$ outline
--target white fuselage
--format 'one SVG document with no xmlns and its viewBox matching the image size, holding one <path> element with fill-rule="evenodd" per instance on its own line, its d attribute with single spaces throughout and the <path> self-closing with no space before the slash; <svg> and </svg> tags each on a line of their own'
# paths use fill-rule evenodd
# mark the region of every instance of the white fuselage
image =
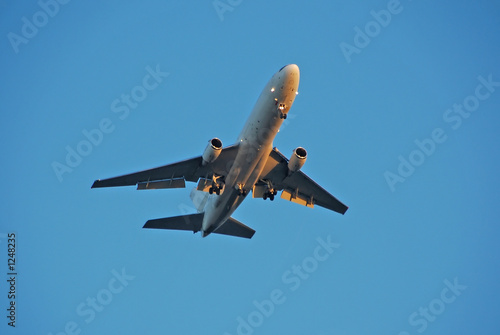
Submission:
<svg viewBox="0 0 500 335">
<path fill-rule="evenodd" d="M 284 119 L 279 115 L 286 115 L 292 105 L 298 90 L 300 75 L 298 66 L 294 64 L 285 66 L 273 75 L 263 90 L 254 107 L 251 114 L 238 138 L 238 152 L 234 162 L 230 168 L 224 182 L 225 186 L 223 193 L 219 195 L 214 194 L 210 196 L 204 209 L 205 213 L 202 225 L 202 236 L 206 236 L 222 225 L 232 214 L 245 198 L 248 193 L 259 180 L 262 171 L 273 147 L 273 141 Z"/>
</svg>

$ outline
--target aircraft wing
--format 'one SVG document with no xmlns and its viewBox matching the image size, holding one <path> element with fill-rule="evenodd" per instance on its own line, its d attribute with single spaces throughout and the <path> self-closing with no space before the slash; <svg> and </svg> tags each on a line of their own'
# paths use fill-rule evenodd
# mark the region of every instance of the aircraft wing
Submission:
<svg viewBox="0 0 500 335">
<path fill-rule="evenodd" d="M 238 145 L 233 145 L 222 149 L 218 158 L 212 163 L 202 166 L 202 156 L 155 168 L 102 180 L 97 180 L 93 183 L 92 188 L 138 185 L 138 189 L 171 188 L 176 188 L 185 187 L 185 181 L 197 182 L 201 178 L 209 177 L 214 174 L 225 177 L 228 173 L 237 153 Z"/>
<path fill-rule="evenodd" d="M 296 172 L 289 174 L 288 165 L 288 159 L 274 147 L 261 175 L 261 179 L 270 181 L 273 185 L 274 189 L 278 191 L 282 190 L 281 198 L 312 208 L 315 204 L 339 213 L 343 214 L 347 211 L 348 207 L 315 182 L 300 170 Z"/>
</svg>

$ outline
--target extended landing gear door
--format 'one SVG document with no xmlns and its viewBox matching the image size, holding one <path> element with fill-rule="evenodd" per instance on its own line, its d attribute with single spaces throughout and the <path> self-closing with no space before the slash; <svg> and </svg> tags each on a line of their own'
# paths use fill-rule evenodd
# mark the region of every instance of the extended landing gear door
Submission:
<svg viewBox="0 0 500 335">
<path fill-rule="evenodd" d="M 210 179 L 200 178 L 197 186 L 197 190 L 201 191 L 208 192 L 210 187 L 212 187 L 212 180 Z"/>
<path fill-rule="evenodd" d="M 208 192 L 211 194 L 215 193 L 215 194 L 219 195 L 223 193 L 224 189 L 224 184 L 222 183 L 218 183 L 212 179 L 210 179 L 200 178 L 196 189 L 199 191 Z"/>
<path fill-rule="evenodd" d="M 267 185 L 254 185 L 252 192 L 253 199 L 254 198 L 263 198 L 264 195 L 267 191 Z"/>
</svg>

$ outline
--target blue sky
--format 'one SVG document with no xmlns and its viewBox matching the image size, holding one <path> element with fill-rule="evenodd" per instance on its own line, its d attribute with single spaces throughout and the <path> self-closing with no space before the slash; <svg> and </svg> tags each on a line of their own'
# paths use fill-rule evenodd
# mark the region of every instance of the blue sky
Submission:
<svg viewBox="0 0 500 335">
<path fill-rule="evenodd" d="M 493 334 L 500 328 L 499 317 L 499 178 L 500 40 L 500 7 L 497 2 L 408 0 L 311 2 L 223 0 L 216 2 L 131 1 L 85 2 L 83 1 L 0 3 L 2 103 L 0 142 L 3 180 L 0 229 L 1 309 L 1 334 L 306 334 L 329 335 L 385 334 Z M 233 216 L 258 231 L 251 240 L 214 235 L 205 238 L 184 232 L 142 230 L 146 220 L 195 212 L 189 198 L 190 188 L 174 190 L 136 191 L 134 187 L 90 190 L 92 181 L 157 166 L 200 155 L 210 137 L 220 137 L 226 146 L 234 142 L 264 85 L 281 66 L 294 62 L 301 68 L 300 92 L 274 144 L 288 156 L 297 145 L 308 149 L 308 161 L 302 170 L 350 207 L 345 217 L 319 207 L 310 209 L 278 199 L 273 202 L 248 198 Z M 7 234 L 16 233 L 16 299 L 8 299 Z M 6 310 L 12 300 L 16 303 L 16 328 L 9 327 Z M 81 151 L 80 160 L 68 153 Z M 126 96 L 138 98 L 127 105 Z"/>
</svg>

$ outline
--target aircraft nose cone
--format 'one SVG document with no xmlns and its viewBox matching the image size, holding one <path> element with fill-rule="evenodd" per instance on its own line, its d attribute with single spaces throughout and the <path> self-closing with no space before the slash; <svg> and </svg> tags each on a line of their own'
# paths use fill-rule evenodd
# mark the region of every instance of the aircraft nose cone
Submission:
<svg viewBox="0 0 500 335">
<path fill-rule="evenodd" d="M 295 64 L 290 64 L 282 67 L 278 72 L 278 76 L 280 79 L 281 84 L 278 85 L 282 86 L 285 85 L 286 87 L 285 91 L 289 92 L 289 91 L 293 92 L 294 97 L 297 94 L 298 87 L 300 79 L 300 72 L 299 67 Z M 288 101 L 287 104 L 291 106 L 293 102 L 293 97 L 292 101 Z"/>
<path fill-rule="evenodd" d="M 299 74 L 300 72 L 299 67 L 295 64 L 289 64 L 282 67 L 279 72 L 283 71 L 288 74 L 295 73 L 295 74 Z"/>
<path fill-rule="evenodd" d="M 295 64 L 290 64 L 286 66 L 286 70 L 290 72 L 297 72 L 298 74 L 299 70 L 299 67 Z"/>
<path fill-rule="evenodd" d="M 293 85 L 293 84 L 297 85 L 300 78 L 300 72 L 299 67 L 295 64 L 290 64 L 285 66 L 284 66 L 280 72 L 284 72 L 284 77 L 286 82 Z"/>
</svg>

